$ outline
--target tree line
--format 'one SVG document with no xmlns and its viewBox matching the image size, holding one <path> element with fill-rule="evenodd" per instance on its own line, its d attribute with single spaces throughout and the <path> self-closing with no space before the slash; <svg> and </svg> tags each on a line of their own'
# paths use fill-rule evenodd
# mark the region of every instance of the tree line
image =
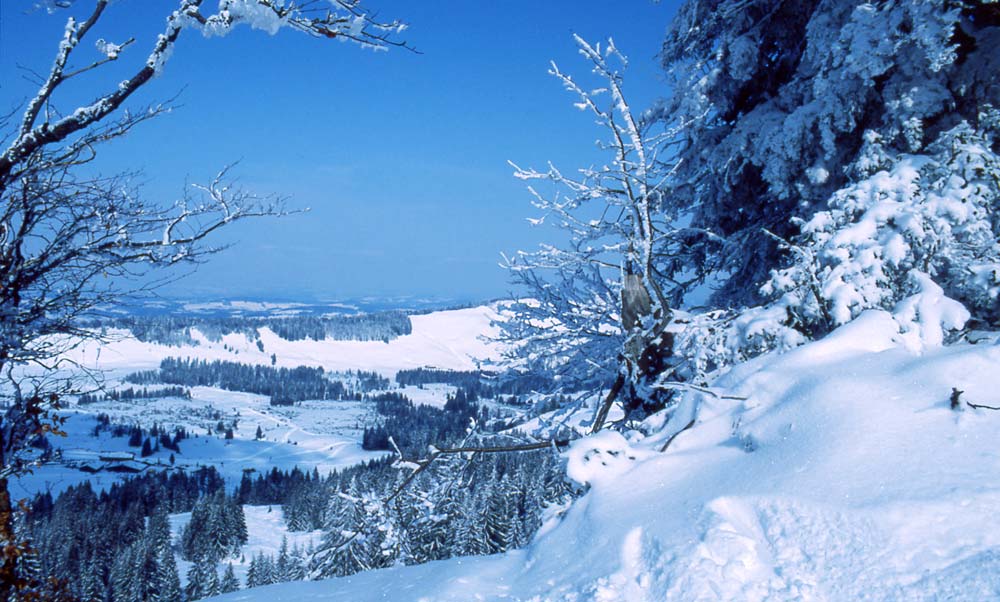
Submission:
<svg viewBox="0 0 1000 602">
<path fill-rule="evenodd" d="M 132 387 L 111 390 L 104 393 L 83 393 L 77 399 L 77 403 L 85 405 L 103 401 L 129 401 L 143 399 L 157 399 L 167 397 L 174 397 L 186 399 L 191 399 L 191 390 L 178 386 L 151 389 L 147 387 L 139 389 Z"/>
<path fill-rule="evenodd" d="M 318 367 L 279 368 L 218 360 L 211 361 L 194 359 L 166 358 L 161 361 L 160 369 L 136 372 L 126 376 L 124 381 L 135 384 L 165 383 L 188 386 L 208 386 L 269 396 L 271 405 L 290 405 L 298 401 L 311 400 L 360 400 L 363 393 L 374 390 L 380 390 L 388 386 L 388 380 L 374 373 L 365 372 L 349 373 L 350 389 L 342 380 L 334 380 L 331 374 Z"/>
<path fill-rule="evenodd" d="M 459 389 L 455 394 L 449 395 L 443 408 L 414 403 L 403 394 L 391 391 L 367 396 L 369 400 L 374 402 L 376 411 L 381 417 L 379 423 L 364 429 L 361 447 L 368 450 L 393 450 L 390 440 L 408 457 L 420 457 L 430 445 L 448 445 L 464 435 L 471 422 L 484 423 L 489 419 L 489 409 L 478 405 L 464 389 Z"/>
<path fill-rule="evenodd" d="M 473 399 L 482 398 L 495 398 L 501 395 L 517 396 L 530 394 L 536 392 L 548 392 L 555 388 L 554 381 L 542 374 L 509 370 L 499 373 L 481 370 L 463 371 L 429 368 L 416 368 L 397 371 L 395 379 L 399 386 L 421 386 L 427 384 L 445 384 L 465 389 L 467 394 L 472 395 Z"/>
<path fill-rule="evenodd" d="M 218 342 L 227 334 L 241 334 L 254 341 L 259 341 L 261 329 L 266 328 L 282 339 L 290 341 L 317 340 L 387 341 L 412 333 L 412 323 L 408 314 L 402 311 L 392 310 L 356 315 L 264 317 L 232 317 L 176 315 L 132 315 L 82 321 L 83 325 L 90 328 L 116 328 L 130 331 L 138 340 L 171 346 L 196 345 L 197 341 L 191 335 L 191 330 L 196 329 L 210 341 Z"/>
</svg>

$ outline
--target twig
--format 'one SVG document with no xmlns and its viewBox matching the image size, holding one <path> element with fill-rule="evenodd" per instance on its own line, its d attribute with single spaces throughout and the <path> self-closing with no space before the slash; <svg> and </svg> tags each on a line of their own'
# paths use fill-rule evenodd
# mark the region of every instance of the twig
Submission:
<svg viewBox="0 0 1000 602">
<path fill-rule="evenodd" d="M 592 434 L 597 432 L 603 427 L 612 406 L 625 383 L 625 377 L 623 373 L 619 373 L 611 389 L 603 402 L 601 407 L 595 419 L 591 432 Z"/>
<path fill-rule="evenodd" d="M 718 399 L 723 399 L 745 401 L 749 398 L 744 396 L 727 395 L 719 393 L 709 388 L 689 383 L 670 381 L 656 383 L 655 387 L 666 389 L 688 389 L 713 396 Z"/>
<path fill-rule="evenodd" d="M 966 400 L 967 405 L 975 409 L 985 409 L 989 410 L 1000 411 L 1000 407 L 981 404 L 975 404 Z"/>
<path fill-rule="evenodd" d="M 688 424 L 668 438 L 667 440 L 661 448 L 659 452 L 665 452 L 673 441 L 682 433 L 687 430 L 694 426 L 696 421 L 693 417 Z"/>
</svg>

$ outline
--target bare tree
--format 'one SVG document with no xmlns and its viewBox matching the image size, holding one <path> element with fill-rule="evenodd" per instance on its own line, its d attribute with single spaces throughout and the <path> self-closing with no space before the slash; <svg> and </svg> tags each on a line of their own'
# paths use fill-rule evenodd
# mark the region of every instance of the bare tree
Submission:
<svg viewBox="0 0 1000 602">
<path fill-rule="evenodd" d="M 581 54 L 588 60 L 600 86 L 590 91 L 553 64 L 550 71 L 577 99 L 575 106 L 591 115 L 608 136 L 598 144 L 610 156 L 607 164 L 566 174 L 551 164 L 545 172 L 514 166 L 518 179 L 553 183 L 557 192 L 547 197 L 529 185 L 536 206 L 543 214 L 533 223 L 551 223 L 564 232 L 565 244 L 543 244 L 539 250 L 505 257 L 505 265 L 526 292 L 524 298 L 511 306 L 512 318 L 504 324 L 504 336 L 515 344 L 516 353 L 537 368 L 584 389 L 586 396 L 600 388 L 609 388 L 593 422 L 592 430 L 602 429 L 614 401 L 621 401 L 627 418 L 638 418 L 664 406 L 669 393 L 655 386 L 655 380 L 667 370 L 672 347 L 671 302 L 684 287 L 666 276 L 674 272 L 669 263 L 683 251 L 677 248 L 677 215 L 666 198 L 664 185 L 674 167 L 661 156 L 675 143 L 680 129 L 655 129 L 658 115 L 634 114 L 624 92 L 622 71 L 628 63 L 611 40 L 603 48 L 575 37 Z"/>
<path fill-rule="evenodd" d="M 83 19 L 68 18 L 50 70 L 22 110 L 0 121 L 0 378 L 0 599 L 37 587 L 17 573 L 18 558 L 29 546 L 14 533 L 14 508 L 7 481 L 29 470 L 36 459 L 27 451 L 33 439 L 59 430 L 61 420 L 55 413 L 64 395 L 79 390 L 78 370 L 65 370 L 65 351 L 99 334 L 79 326 L 80 318 L 140 287 L 134 277 L 179 264 L 199 262 L 219 249 L 206 243 L 213 232 L 242 219 L 286 214 L 281 197 L 256 196 L 234 185 L 226 167 L 210 184 L 189 188 L 178 202 L 165 206 L 142 197 L 129 172 L 101 178 L 85 166 L 94 160 L 101 145 L 126 135 L 135 127 L 168 109 L 162 104 L 128 110 L 129 99 L 163 69 L 185 30 L 199 30 L 206 35 L 224 35 L 241 24 L 272 33 L 286 27 L 323 39 L 341 39 L 374 50 L 403 45 L 396 37 L 404 25 L 374 20 L 358 0 L 334 0 L 330 2 L 263 0 L 222 0 L 214 13 L 203 12 L 201 0 L 180 0 L 178 8 L 167 16 L 165 27 L 129 78 L 100 81 L 105 64 L 124 60 L 137 42 L 132 38 L 118 42 L 96 39 L 97 56 L 88 58 L 80 47 L 92 37 L 109 8 L 109 0 L 94 0 Z M 59 106 L 65 82 L 85 78 L 99 91 L 91 103 L 73 107 Z M 49 2 L 52 11 L 81 9 L 84 2 Z"/>
</svg>

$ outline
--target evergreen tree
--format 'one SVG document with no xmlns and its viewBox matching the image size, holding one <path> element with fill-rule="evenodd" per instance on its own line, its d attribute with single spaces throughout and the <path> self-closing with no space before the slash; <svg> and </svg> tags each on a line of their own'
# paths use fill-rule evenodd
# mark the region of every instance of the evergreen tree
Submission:
<svg viewBox="0 0 1000 602">
<path fill-rule="evenodd" d="M 259 553 L 253 556 L 248 567 L 246 579 L 246 588 L 248 589 L 257 587 L 263 584 L 260 576 Z"/>
<path fill-rule="evenodd" d="M 258 567 L 259 571 L 258 576 L 259 585 L 267 585 L 277 583 L 277 581 L 273 559 L 269 556 L 261 554 L 258 560 Z"/>
<path fill-rule="evenodd" d="M 240 588 L 239 582 L 235 575 L 233 565 L 233 564 L 229 562 L 219 586 L 219 591 L 223 594 L 238 591 Z"/>
<path fill-rule="evenodd" d="M 183 597 L 182 590 L 177 566 L 173 550 L 168 546 L 161 550 L 159 560 L 159 570 L 158 579 L 160 591 L 159 602 L 183 602 Z"/>
<path fill-rule="evenodd" d="M 186 591 L 187 600 L 192 601 L 219 594 L 219 584 L 216 569 L 216 562 L 207 555 L 203 555 L 195 558 L 188 572 L 187 577 L 188 581 Z"/>
<path fill-rule="evenodd" d="M 86 565 L 82 575 L 82 580 L 79 597 L 81 602 L 103 602 L 107 594 L 107 589 L 101 577 L 101 571 L 97 562 L 92 561 Z M 161 602 L 167 602 L 165 599 L 161 598 Z"/>
<path fill-rule="evenodd" d="M 275 565 L 275 577 L 278 582 L 283 582 L 290 581 L 290 561 L 287 537 L 283 537 L 278 556 Z"/>
<path fill-rule="evenodd" d="M 306 568 L 304 560 L 304 555 L 297 543 L 292 549 L 289 558 L 288 571 L 286 581 L 297 581 L 304 580 L 306 576 Z"/>
</svg>

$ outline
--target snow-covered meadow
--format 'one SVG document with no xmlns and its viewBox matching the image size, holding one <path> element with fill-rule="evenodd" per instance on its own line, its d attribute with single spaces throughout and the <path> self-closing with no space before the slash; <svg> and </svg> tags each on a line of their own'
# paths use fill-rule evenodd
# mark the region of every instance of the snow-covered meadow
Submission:
<svg viewBox="0 0 1000 602">
<path fill-rule="evenodd" d="M 472 308 L 434 312 L 410 316 L 413 332 L 388 341 L 312 340 L 289 341 L 279 337 L 266 327 L 259 329 L 262 351 L 255 341 L 239 333 L 227 334 L 214 342 L 195 329 L 191 334 L 197 345 L 171 346 L 139 341 L 123 331 L 110 332 L 115 339 L 106 343 L 91 342 L 70 352 L 67 357 L 83 366 L 102 370 L 114 376 L 137 370 L 157 368 L 162 359 L 170 356 L 211 361 L 220 360 L 270 366 L 274 355 L 276 367 L 294 368 L 300 366 L 319 367 L 332 372 L 355 370 L 374 371 L 391 378 L 400 369 L 427 367 L 456 370 L 471 370 L 500 359 L 499 347 L 490 339 L 498 333 L 493 323 L 499 316 L 494 306 L 481 306 Z"/>
<path fill-rule="evenodd" d="M 108 472 L 99 457 L 116 454 L 139 454 L 139 449 L 127 446 L 127 437 L 92 436 L 97 414 L 105 414 L 115 423 L 140 426 L 148 430 L 155 425 L 170 431 L 183 427 L 190 437 L 182 441 L 180 454 L 163 448 L 135 463 L 135 470 L 182 469 L 213 465 L 230 483 L 237 483 L 245 470 L 264 472 L 273 468 L 329 471 L 385 455 L 361 449 L 361 430 L 374 419 L 371 405 L 355 401 L 303 401 L 291 406 L 271 406 L 266 396 L 209 387 L 192 387 L 190 399 L 168 397 L 122 401 L 107 400 L 70 406 L 66 411 L 65 437 L 50 437 L 51 445 L 61 452 L 61 459 L 46 463 L 12 485 L 15 497 L 28 497 L 43 490 L 56 494 L 69 486 L 88 480 L 100 489 L 132 473 Z M 263 327 L 260 334 L 264 352 L 244 334 L 229 334 L 213 342 L 196 330 L 191 334 L 198 344 L 178 347 L 142 342 L 120 331 L 108 343 L 91 342 L 72 351 L 68 358 L 90 369 L 104 371 L 109 389 L 128 385 L 119 380 L 133 371 L 155 369 L 164 357 L 178 357 L 228 361 L 270 366 L 273 353 L 278 367 L 311 366 L 335 373 L 360 370 L 376 372 L 390 379 L 401 369 L 425 367 L 468 371 L 500 360 L 493 322 L 497 317 L 495 306 L 479 307 L 412 315 L 413 332 L 387 342 L 284 340 Z M 450 385 L 433 384 L 396 388 L 417 403 L 441 407 L 456 389 Z M 228 441 L 215 428 L 219 422 L 237 425 Z M 85 466 L 98 472 L 80 471 Z"/>
</svg>

